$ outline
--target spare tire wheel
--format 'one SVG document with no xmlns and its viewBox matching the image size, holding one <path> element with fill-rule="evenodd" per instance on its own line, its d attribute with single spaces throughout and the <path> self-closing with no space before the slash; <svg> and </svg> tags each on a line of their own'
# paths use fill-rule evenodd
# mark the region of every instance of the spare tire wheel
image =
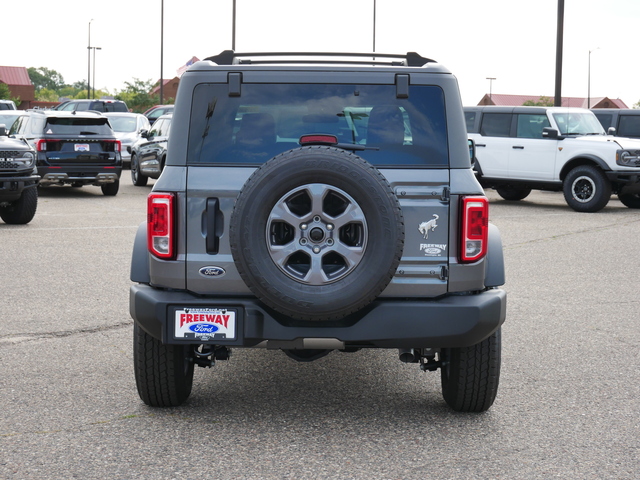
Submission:
<svg viewBox="0 0 640 480">
<path fill-rule="evenodd" d="M 373 301 L 390 282 L 401 259 L 404 242 L 404 224 L 399 202 L 385 178 L 376 168 L 355 154 L 334 147 L 312 146 L 288 151 L 273 158 L 257 169 L 247 181 L 238 196 L 230 221 L 230 243 L 235 264 L 245 283 L 258 299 L 278 312 L 296 319 L 314 321 L 337 320 L 361 309 Z"/>
</svg>

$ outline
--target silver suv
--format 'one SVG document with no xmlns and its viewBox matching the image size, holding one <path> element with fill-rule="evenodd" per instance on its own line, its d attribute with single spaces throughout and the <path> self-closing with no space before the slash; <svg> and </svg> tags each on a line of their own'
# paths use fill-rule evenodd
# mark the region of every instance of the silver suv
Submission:
<svg viewBox="0 0 640 480">
<path fill-rule="evenodd" d="M 148 406 L 179 406 L 191 394 L 194 365 L 208 367 L 229 358 L 232 347 L 280 350 L 296 361 L 312 361 L 333 351 L 350 352 L 365 348 L 397 349 L 400 361 L 419 364 L 424 371 L 441 370 L 443 398 L 456 411 L 482 411 L 491 407 L 497 393 L 501 356 L 500 329 L 506 315 L 503 256 L 499 231 L 488 222 L 488 201 L 473 174 L 457 80 L 442 65 L 418 55 L 324 54 L 323 58 L 290 54 L 237 54 L 229 50 L 194 65 L 182 76 L 172 122 L 165 168 L 148 198 L 148 221 L 141 225 L 135 240 L 131 272 L 130 311 L 134 321 L 134 367 L 139 395 Z"/>
</svg>

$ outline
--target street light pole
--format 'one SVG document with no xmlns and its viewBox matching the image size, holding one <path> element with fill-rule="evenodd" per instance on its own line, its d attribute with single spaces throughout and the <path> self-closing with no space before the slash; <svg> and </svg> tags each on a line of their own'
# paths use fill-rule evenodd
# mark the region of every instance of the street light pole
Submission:
<svg viewBox="0 0 640 480">
<path fill-rule="evenodd" d="M 236 43 L 236 0 L 233 0 L 232 9 L 232 49 L 235 53 Z"/>
<path fill-rule="evenodd" d="M 555 83 L 554 106 L 562 106 L 562 96 L 561 92 L 562 82 L 563 46 L 564 20 L 564 0 L 558 0 L 557 27 L 556 56 L 556 68 Z"/>
<path fill-rule="evenodd" d="M 161 0 L 161 33 L 160 56 L 160 95 L 159 104 L 163 104 L 163 49 L 163 45 L 164 13 L 164 0 Z"/>
<path fill-rule="evenodd" d="M 376 16 L 377 12 L 376 11 L 377 9 L 376 0 L 374 0 L 373 5 L 373 53 L 377 52 L 376 51 Z"/>
<path fill-rule="evenodd" d="M 491 102 L 492 100 L 492 82 L 497 79 L 494 77 L 486 77 L 486 79 L 490 81 L 490 93 L 489 98 Z"/>
<path fill-rule="evenodd" d="M 599 49 L 599 47 L 594 48 L 596 49 L 590 50 L 589 49 L 588 62 L 588 96 L 587 101 L 588 99 L 588 106 L 586 107 L 590 108 L 590 61 L 591 53 L 594 51 Z"/>
<path fill-rule="evenodd" d="M 93 51 L 93 92 L 91 98 L 95 98 L 95 86 L 96 82 L 95 80 L 96 76 L 95 71 L 96 67 L 95 56 L 95 51 L 97 50 L 101 50 L 101 47 L 90 47 Z"/>
<path fill-rule="evenodd" d="M 91 23 L 93 20 L 92 18 L 89 22 L 88 27 L 88 45 L 87 49 L 88 53 L 88 65 L 87 88 L 87 97 L 89 100 L 90 96 L 91 84 L 90 80 L 91 70 Z"/>
</svg>

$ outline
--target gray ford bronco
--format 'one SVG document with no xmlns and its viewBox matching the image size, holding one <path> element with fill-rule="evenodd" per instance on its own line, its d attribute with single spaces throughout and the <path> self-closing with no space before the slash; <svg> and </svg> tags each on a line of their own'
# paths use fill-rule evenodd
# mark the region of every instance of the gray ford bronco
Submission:
<svg viewBox="0 0 640 480">
<path fill-rule="evenodd" d="M 483 412 L 494 403 L 499 381 L 501 350 L 500 330 L 506 315 L 502 245 L 498 229 L 488 222 L 488 202 L 472 170 L 473 143 L 469 143 L 456 79 L 445 67 L 412 52 L 405 55 L 359 54 L 242 54 L 226 51 L 195 64 L 180 78 L 164 171 L 148 197 L 148 218 L 136 234 L 131 267 L 130 312 L 134 320 L 134 371 L 139 395 L 148 406 L 180 406 L 191 394 L 194 366 L 209 367 L 230 357 L 232 348 L 262 348 L 282 351 L 296 361 L 313 361 L 333 351 L 350 352 L 368 348 L 398 349 L 400 361 L 419 364 L 423 371 L 440 371 L 444 401 L 456 411 Z"/>
</svg>

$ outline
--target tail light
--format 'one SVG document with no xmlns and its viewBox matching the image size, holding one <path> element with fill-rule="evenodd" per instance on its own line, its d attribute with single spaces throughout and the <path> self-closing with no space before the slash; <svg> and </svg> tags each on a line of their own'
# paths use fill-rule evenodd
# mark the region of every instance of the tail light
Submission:
<svg viewBox="0 0 640 480">
<path fill-rule="evenodd" d="M 52 150 L 56 151 L 59 150 L 59 146 L 54 144 L 58 144 L 62 141 L 61 140 L 55 139 L 39 139 L 36 143 L 36 150 L 39 151 L 43 151 Z M 52 144 L 49 147 L 48 144 Z"/>
<path fill-rule="evenodd" d="M 109 144 L 113 144 L 113 151 L 116 152 L 121 152 L 122 146 L 120 145 L 122 145 L 120 140 L 104 140 L 105 143 Z"/>
<path fill-rule="evenodd" d="M 483 196 L 470 196 L 466 197 L 462 197 L 461 206 L 461 215 L 462 221 L 461 228 L 460 257 L 459 259 L 461 263 L 468 263 L 475 262 L 483 258 L 487 254 L 488 234 L 488 199 Z"/>
<path fill-rule="evenodd" d="M 174 258 L 175 254 L 174 209 L 175 205 L 175 195 L 172 193 L 151 193 L 148 197 L 147 228 L 148 249 L 150 253 L 159 258 L 169 260 Z"/>
</svg>

